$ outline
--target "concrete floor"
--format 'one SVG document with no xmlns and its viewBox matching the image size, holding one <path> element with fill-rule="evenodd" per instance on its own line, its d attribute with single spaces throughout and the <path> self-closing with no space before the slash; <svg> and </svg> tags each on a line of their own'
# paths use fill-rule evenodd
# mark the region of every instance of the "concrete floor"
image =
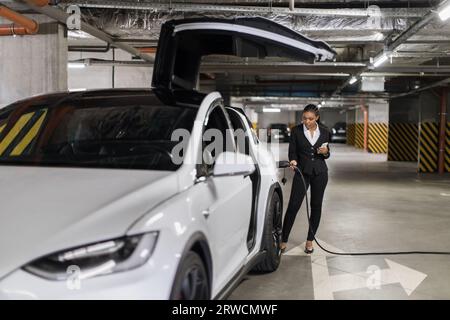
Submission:
<svg viewBox="0 0 450 320">
<path fill-rule="evenodd" d="M 328 247 L 345 252 L 388 251 L 450 251 L 450 175 L 439 176 L 435 174 L 416 174 L 416 163 L 386 162 L 386 155 L 368 154 L 349 146 L 336 144 L 332 146 L 332 155 L 328 162 L 330 179 L 325 195 L 321 224 L 317 236 Z M 249 274 L 232 294 L 229 299 L 450 299 L 450 255 L 392 255 L 370 256 L 335 256 L 322 251 L 315 243 L 315 251 L 310 257 L 303 253 L 307 227 L 305 203 L 303 203 L 294 225 L 287 251 L 283 256 L 280 268 L 274 273 L 263 275 Z M 286 169 L 288 181 L 284 187 L 284 212 L 287 207 L 293 173 Z M 280 144 L 280 156 L 282 160 L 287 158 L 287 144 Z"/>
</svg>

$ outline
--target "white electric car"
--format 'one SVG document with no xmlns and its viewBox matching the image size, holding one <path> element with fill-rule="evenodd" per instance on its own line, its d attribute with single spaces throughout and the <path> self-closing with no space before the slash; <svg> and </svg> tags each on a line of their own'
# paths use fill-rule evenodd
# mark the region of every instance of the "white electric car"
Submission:
<svg viewBox="0 0 450 320">
<path fill-rule="evenodd" d="M 261 18 L 240 18 L 231 20 L 207 19 L 169 21 L 163 25 L 154 68 L 153 89 L 100 90 L 77 93 L 55 93 L 20 101 L 0 110 L 0 299 L 197 299 L 224 298 L 250 269 L 268 272 L 277 269 L 280 261 L 279 243 L 281 230 L 282 194 L 277 179 L 275 163 L 265 144 L 259 142 L 242 110 L 224 105 L 220 93 L 203 94 L 195 91 L 201 57 L 212 53 L 250 57 L 282 56 L 308 62 L 333 58 L 334 52 L 326 44 L 308 39 L 286 28 Z M 243 135 L 237 138 L 238 128 Z"/>
</svg>

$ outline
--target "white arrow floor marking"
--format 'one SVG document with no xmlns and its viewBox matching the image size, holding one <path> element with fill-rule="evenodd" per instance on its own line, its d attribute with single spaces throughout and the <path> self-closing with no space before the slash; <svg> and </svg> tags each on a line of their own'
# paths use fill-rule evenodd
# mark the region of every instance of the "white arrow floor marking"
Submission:
<svg viewBox="0 0 450 320">
<path fill-rule="evenodd" d="M 310 255 L 312 266 L 312 273 L 314 289 L 314 296 L 316 300 L 334 300 L 334 292 L 359 289 L 390 284 L 399 283 L 406 292 L 408 296 L 414 291 L 427 276 L 426 274 L 397 263 L 388 259 L 384 259 L 390 268 L 386 269 L 371 270 L 366 272 L 340 274 L 330 276 L 327 261 L 327 256 L 337 256 L 328 253 L 319 248 L 316 243 L 314 253 Z M 286 252 L 285 255 L 292 256 L 309 256 L 304 252 L 305 242 L 299 246 L 293 248 Z M 330 245 L 319 239 L 320 243 L 326 248 L 335 252 L 343 252 L 343 251 Z"/>
</svg>

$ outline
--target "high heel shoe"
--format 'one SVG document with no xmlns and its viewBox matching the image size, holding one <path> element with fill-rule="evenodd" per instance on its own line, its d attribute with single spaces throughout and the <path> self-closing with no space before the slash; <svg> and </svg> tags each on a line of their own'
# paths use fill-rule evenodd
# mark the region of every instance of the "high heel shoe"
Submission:
<svg viewBox="0 0 450 320">
<path fill-rule="evenodd" d="M 304 253 L 305 252 L 307 254 L 312 254 L 314 252 L 314 248 L 311 248 L 309 249 L 305 247 Z"/>
</svg>

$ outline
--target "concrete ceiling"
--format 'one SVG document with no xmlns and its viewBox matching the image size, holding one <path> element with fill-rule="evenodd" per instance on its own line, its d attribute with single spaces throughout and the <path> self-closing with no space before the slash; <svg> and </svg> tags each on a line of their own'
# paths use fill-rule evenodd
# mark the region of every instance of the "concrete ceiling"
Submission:
<svg viewBox="0 0 450 320">
<path fill-rule="evenodd" d="M 442 22 L 433 15 L 429 20 L 426 16 L 443 1 L 398 0 L 394 1 L 359 1 L 353 0 L 343 1 L 309 0 L 295 1 L 295 10 L 289 10 L 288 0 L 260 1 L 231 0 L 223 1 L 150 1 L 110 0 L 106 1 L 63 0 L 53 2 L 63 10 L 72 3 L 81 7 L 84 20 L 104 32 L 114 37 L 115 41 L 135 47 L 156 47 L 161 24 L 168 19 L 203 16 L 220 17 L 231 17 L 237 15 L 258 15 L 277 21 L 312 38 L 327 41 L 338 53 L 336 62 L 307 65 L 285 60 L 269 59 L 262 61 L 245 60 L 227 57 L 209 57 L 204 60 L 202 71 L 210 76 L 204 82 L 219 79 L 228 85 L 230 92 L 241 92 L 247 94 L 252 92 L 252 86 L 259 86 L 268 89 L 281 88 L 292 80 L 291 90 L 302 90 L 302 81 L 313 80 L 317 84 L 317 88 L 324 96 L 341 93 L 332 89 L 343 84 L 342 90 L 345 95 L 359 93 L 358 85 L 348 85 L 349 79 L 354 75 L 384 77 L 386 81 L 386 91 L 392 93 L 402 93 L 418 86 L 424 86 L 448 78 L 450 74 L 450 22 Z M 418 30 L 412 30 L 401 44 L 397 46 L 389 61 L 376 70 L 370 68 L 370 59 L 380 54 L 385 46 L 394 42 L 412 27 L 423 19 L 428 19 Z M 69 32 L 69 45 L 79 47 L 105 45 L 103 42 L 81 32 Z M 312 92 L 311 88 L 305 86 L 305 91 Z M 2 1 L 13 5 L 16 1 Z"/>
</svg>

